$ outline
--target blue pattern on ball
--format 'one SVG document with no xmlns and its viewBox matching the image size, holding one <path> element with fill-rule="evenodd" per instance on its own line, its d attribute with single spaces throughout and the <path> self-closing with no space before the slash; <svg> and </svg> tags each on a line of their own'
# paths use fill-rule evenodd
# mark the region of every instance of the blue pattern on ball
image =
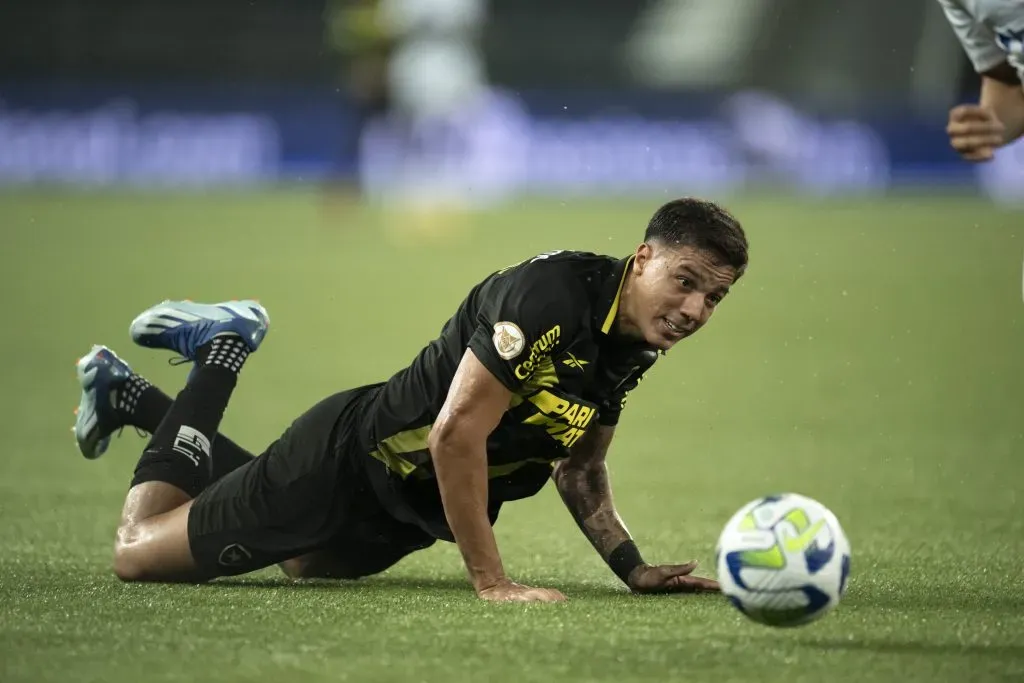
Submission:
<svg viewBox="0 0 1024 683">
<path fill-rule="evenodd" d="M 836 545 L 833 539 L 826 548 L 821 548 L 815 543 L 809 548 L 804 553 L 809 573 L 814 574 L 819 571 L 833 559 L 836 549 Z"/>
</svg>

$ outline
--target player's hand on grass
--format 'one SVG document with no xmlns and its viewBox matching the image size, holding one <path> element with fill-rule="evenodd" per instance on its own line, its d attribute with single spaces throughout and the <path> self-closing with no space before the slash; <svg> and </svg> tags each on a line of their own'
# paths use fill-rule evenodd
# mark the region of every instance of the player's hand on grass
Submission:
<svg viewBox="0 0 1024 683">
<path fill-rule="evenodd" d="M 690 575 L 698 565 L 696 561 L 678 565 L 642 565 L 637 567 L 629 574 L 628 583 L 631 590 L 637 593 L 683 593 L 716 592 L 721 591 L 718 582 L 714 580 Z"/>
<path fill-rule="evenodd" d="M 1005 143 L 1005 127 L 991 109 L 971 104 L 956 106 L 950 111 L 947 129 L 951 146 L 967 161 L 988 161 L 994 157 L 995 150 Z"/>
<path fill-rule="evenodd" d="M 477 590 L 478 596 L 482 599 L 495 602 L 558 602 L 565 601 L 566 597 L 556 589 L 536 588 L 518 584 L 508 579 L 503 579 L 491 586 Z"/>
</svg>

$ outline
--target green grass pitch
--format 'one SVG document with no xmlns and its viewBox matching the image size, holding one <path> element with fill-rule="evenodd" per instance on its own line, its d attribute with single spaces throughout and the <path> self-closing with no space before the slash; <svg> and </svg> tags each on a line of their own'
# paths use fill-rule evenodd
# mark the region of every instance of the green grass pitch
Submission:
<svg viewBox="0 0 1024 683">
<path fill-rule="evenodd" d="M 271 334 L 244 371 L 222 431 L 258 452 L 297 415 L 328 392 L 383 378 L 404 365 L 434 335 L 470 285 L 494 269 L 542 251 L 569 247 L 626 255 L 659 201 L 528 202 L 468 219 L 458 231 L 401 234 L 398 217 L 364 209 L 327 212 L 316 192 L 293 190 L 207 194 L 79 194 L 54 191 L 0 194 L 3 391 L 0 406 L 0 679 L 7 683 L 181 681 L 538 681 L 830 681 L 1008 681 L 1024 679 L 1024 500 L 1024 302 L 1021 297 L 1024 215 L 959 196 L 816 202 L 753 196 L 728 201 L 747 226 L 752 246 L 752 267 L 703 332 L 669 353 L 632 396 L 609 457 L 617 505 L 650 561 L 700 560 L 709 575 L 717 533 L 732 512 L 754 496 L 789 489 L 829 504 L 843 522 L 854 549 L 849 592 L 837 611 L 805 629 L 774 630 L 748 622 L 719 596 L 634 597 L 626 594 L 574 526 L 553 490 L 506 508 L 496 529 L 507 570 L 517 580 L 562 589 L 571 600 L 563 605 L 488 605 L 472 597 L 455 548 L 445 544 L 413 556 L 384 575 L 356 583 L 289 583 L 275 569 L 202 587 L 120 584 L 109 570 L 113 533 L 141 441 L 128 429 L 97 463 L 79 457 L 69 430 L 78 393 L 72 363 L 94 343 L 106 343 L 173 396 L 186 377 L 160 354 L 131 346 L 126 327 L 137 311 L 163 298 L 259 298 L 271 311 Z"/>
</svg>

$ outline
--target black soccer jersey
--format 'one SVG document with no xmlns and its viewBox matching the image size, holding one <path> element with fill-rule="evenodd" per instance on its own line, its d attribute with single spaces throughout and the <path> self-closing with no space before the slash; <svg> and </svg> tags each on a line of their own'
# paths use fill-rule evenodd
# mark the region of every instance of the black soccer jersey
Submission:
<svg viewBox="0 0 1024 683">
<path fill-rule="evenodd" d="M 376 388 L 364 407 L 361 440 L 371 456 L 385 465 L 373 484 L 397 517 L 419 524 L 440 538 L 450 538 L 427 444 L 428 433 L 442 406 L 459 363 L 468 348 L 513 394 L 507 411 L 488 440 L 489 498 L 493 522 L 502 503 L 538 493 L 550 476 L 552 462 L 564 458 L 589 428 L 617 423 L 626 397 L 658 356 L 652 346 L 620 341 L 612 334 L 629 259 L 569 251 L 545 253 L 493 274 L 474 287 L 434 340 L 407 367 Z"/>
</svg>

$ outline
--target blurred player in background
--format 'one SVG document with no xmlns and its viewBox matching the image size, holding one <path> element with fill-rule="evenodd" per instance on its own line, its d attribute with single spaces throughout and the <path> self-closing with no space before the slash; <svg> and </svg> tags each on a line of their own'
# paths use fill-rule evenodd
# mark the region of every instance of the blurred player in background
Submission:
<svg viewBox="0 0 1024 683">
<path fill-rule="evenodd" d="M 1014 141 L 1024 135 L 1024 6 L 1024 0 L 938 0 L 975 70 L 981 77 L 981 94 L 978 104 L 963 104 L 951 109 L 947 129 L 952 147 L 966 160 L 979 162 L 993 159 L 996 150 Z"/>
<path fill-rule="evenodd" d="M 362 198 L 401 215 L 379 226 L 386 235 L 397 230 L 442 234 L 461 227 L 465 210 L 488 203 L 509 184 L 501 173 L 522 143 L 518 138 L 509 144 L 494 114 L 501 109 L 489 84 L 480 43 L 487 10 L 485 0 L 330 0 L 327 16 L 329 42 L 337 55 L 342 55 L 344 82 L 356 115 L 346 127 L 343 156 L 347 180 Z"/>
<path fill-rule="evenodd" d="M 343 127 L 334 190 L 344 195 L 359 196 L 360 143 L 367 125 L 375 119 L 387 115 L 392 102 L 387 74 L 390 60 L 395 48 L 396 39 L 381 10 L 381 0 L 327 0 L 325 8 L 325 42 L 332 56 L 336 77 L 349 105 Z"/>
<path fill-rule="evenodd" d="M 490 89 L 480 41 L 487 13 L 486 0 L 381 0 L 388 20 L 400 42 L 390 61 L 389 80 L 394 106 L 391 117 L 379 120 L 364 139 L 365 162 L 361 168 L 363 188 L 380 205 L 400 212 L 396 220 L 388 221 L 385 229 L 388 234 L 400 229 L 399 242 L 407 242 L 410 230 L 428 236 L 449 235 L 466 227 L 466 212 L 487 196 L 487 166 L 506 157 L 503 151 L 481 147 L 478 135 L 481 114 L 486 112 Z"/>
</svg>

